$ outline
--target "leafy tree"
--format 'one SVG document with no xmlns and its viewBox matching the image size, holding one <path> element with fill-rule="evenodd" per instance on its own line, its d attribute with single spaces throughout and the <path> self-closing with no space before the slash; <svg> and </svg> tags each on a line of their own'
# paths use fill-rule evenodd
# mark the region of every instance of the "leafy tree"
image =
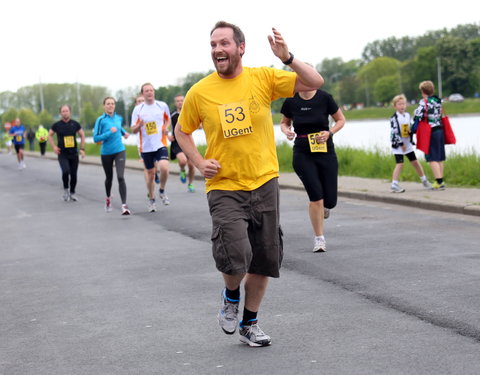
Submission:
<svg viewBox="0 0 480 375">
<path fill-rule="evenodd" d="M 91 102 L 87 102 L 83 105 L 80 117 L 80 122 L 85 129 L 92 129 L 94 126 L 96 120 L 103 112 L 103 111 L 101 107 L 99 109 L 95 110 Z"/>
<path fill-rule="evenodd" d="M 400 88 L 399 93 L 406 94 L 407 100 L 411 100 L 415 98 L 419 95 L 418 86 L 418 81 L 415 76 L 415 63 L 414 59 L 410 59 L 400 64 L 399 78 L 399 82 Z"/>
<path fill-rule="evenodd" d="M 377 40 L 367 44 L 362 53 L 362 57 L 365 62 L 371 61 L 379 57 L 386 56 L 402 61 L 412 58 L 415 54 L 416 46 L 415 39 L 407 36 L 406 36 L 399 39 L 392 37 L 382 40 Z"/>
<path fill-rule="evenodd" d="M 478 66 L 478 59 L 475 59 L 475 44 L 467 41 L 461 38 L 448 36 L 438 41 L 437 46 L 438 55 L 441 59 L 443 86 L 446 93 L 460 92 L 464 95 L 471 96 L 475 91 L 474 80 L 471 79 L 472 74 L 475 70 L 475 66 Z"/>
<path fill-rule="evenodd" d="M 325 85 L 321 88 L 333 94 L 338 94 L 338 84 L 346 77 L 354 76 L 358 71 L 361 65 L 361 60 L 351 60 L 345 63 L 341 58 L 337 57 L 337 58 L 330 59 L 326 58 L 321 63 L 316 65 L 316 70 L 319 71 L 325 80 Z"/>
<path fill-rule="evenodd" d="M 362 101 L 363 95 L 360 99 L 357 94 L 359 90 L 360 84 L 356 77 L 350 76 L 342 79 L 342 80 L 339 84 L 338 97 L 335 98 L 338 103 L 345 104 L 354 104 Z"/>
<path fill-rule="evenodd" d="M 10 108 L 19 108 L 20 106 L 17 100 L 17 98 L 16 93 L 9 91 L 5 91 L 7 92 L 1 92 L 0 95 L 0 112 L 4 112 Z"/>
<path fill-rule="evenodd" d="M 359 69 L 358 78 L 360 85 L 358 93 L 360 94 L 363 89 L 364 93 L 364 101 L 368 107 L 370 105 L 375 101 L 374 92 L 374 88 L 377 80 L 383 77 L 395 75 L 398 77 L 400 67 L 400 63 L 398 60 L 388 57 L 379 57 Z"/>
<path fill-rule="evenodd" d="M 2 115 L 2 122 L 4 123 L 8 123 L 6 122 L 12 123 L 18 116 L 18 111 L 14 108 L 9 108 L 9 109 L 5 111 Z"/>
<path fill-rule="evenodd" d="M 398 74 L 394 75 L 386 76 L 380 78 L 375 82 L 374 89 L 374 97 L 377 102 L 380 102 L 385 104 L 389 102 L 392 98 L 400 92 L 399 81 L 399 75 Z"/>
<path fill-rule="evenodd" d="M 412 84 L 415 86 L 415 95 L 419 96 L 418 86 L 421 81 L 430 80 L 437 84 L 437 60 L 436 62 L 437 51 L 435 47 L 423 47 L 418 50 L 414 60 L 413 69 L 414 72 Z"/>
<path fill-rule="evenodd" d="M 39 121 L 38 116 L 30 109 L 26 109 L 24 108 L 19 111 L 18 116 L 23 124 L 30 127 L 38 126 L 39 125 Z"/>
<path fill-rule="evenodd" d="M 53 116 L 46 110 L 42 110 L 38 116 L 39 122 L 40 124 L 44 125 L 45 128 L 49 128 L 53 123 L 54 121 Z"/>
</svg>

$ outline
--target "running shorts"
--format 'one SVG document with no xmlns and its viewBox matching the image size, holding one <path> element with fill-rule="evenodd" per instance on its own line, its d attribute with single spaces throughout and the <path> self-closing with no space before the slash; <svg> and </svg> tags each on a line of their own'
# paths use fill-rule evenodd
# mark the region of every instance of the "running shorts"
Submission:
<svg viewBox="0 0 480 375">
<path fill-rule="evenodd" d="M 253 191 L 236 191 L 212 190 L 206 194 L 212 219 L 212 253 L 218 270 L 226 274 L 233 275 L 248 273 L 278 278 L 283 256 L 283 236 L 279 221 L 279 193 L 278 178 L 274 178 Z"/>
</svg>

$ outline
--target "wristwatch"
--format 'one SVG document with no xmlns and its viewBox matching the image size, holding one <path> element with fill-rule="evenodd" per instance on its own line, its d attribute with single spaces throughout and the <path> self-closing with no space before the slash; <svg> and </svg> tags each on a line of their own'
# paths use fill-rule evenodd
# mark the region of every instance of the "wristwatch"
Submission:
<svg viewBox="0 0 480 375">
<path fill-rule="evenodd" d="M 289 65 L 293 62 L 294 56 L 291 52 L 289 52 L 290 58 L 286 60 L 281 62 L 285 65 Z"/>
</svg>

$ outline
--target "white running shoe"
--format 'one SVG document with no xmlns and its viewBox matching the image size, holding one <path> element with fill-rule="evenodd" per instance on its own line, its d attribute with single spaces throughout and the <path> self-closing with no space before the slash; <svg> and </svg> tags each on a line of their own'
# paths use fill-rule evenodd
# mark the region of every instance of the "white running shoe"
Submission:
<svg viewBox="0 0 480 375">
<path fill-rule="evenodd" d="M 315 253 L 318 252 L 326 252 L 326 243 L 325 239 L 317 238 L 315 238 L 314 241 L 314 246 L 312 251 Z"/>
<path fill-rule="evenodd" d="M 65 201 L 69 201 L 70 199 L 70 194 L 68 189 L 64 189 L 63 200 Z"/>
<path fill-rule="evenodd" d="M 127 205 L 128 204 L 122 204 L 121 210 L 122 210 L 121 216 L 122 215 L 131 215 L 131 213 Z"/>
<path fill-rule="evenodd" d="M 238 313 L 239 301 L 235 302 L 228 301 L 226 297 L 226 293 L 225 288 L 222 292 L 221 300 L 222 298 L 222 304 L 217 317 L 219 324 L 223 331 L 227 334 L 232 334 L 236 331 L 239 321 L 238 317 Z"/>
<path fill-rule="evenodd" d="M 169 206 L 170 202 L 168 196 L 164 193 L 160 193 L 160 195 L 159 196 L 163 204 L 167 206 L 168 204 Z"/>
<path fill-rule="evenodd" d="M 106 197 L 105 202 L 105 210 L 107 213 L 112 211 L 112 201 L 111 203 L 112 198 L 110 197 Z"/>
<path fill-rule="evenodd" d="M 156 206 L 155 199 L 148 199 L 147 204 L 148 212 L 155 212 L 156 210 Z"/>
<path fill-rule="evenodd" d="M 256 347 L 267 346 L 271 344 L 271 338 L 267 334 L 266 335 L 258 325 L 259 324 L 255 322 L 253 325 L 240 327 L 239 331 L 240 335 L 240 341 L 252 347 Z"/>
<path fill-rule="evenodd" d="M 422 184 L 425 189 L 431 190 L 432 188 L 432 186 L 428 180 L 424 180 L 423 182 L 422 180 Z"/>
<path fill-rule="evenodd" d="M 405 189 L 401 188 L 398 184 L 392 184 L 391 186 L 391 190 L 389 190 L 393 193 L 401 193 L 405 192 Z"/>
<path fill-rule="evenodd" d="M 70 200 L 75 202 L 79 200 L 78 199 L 74 193 L 70 193 Z"/>
</svg>

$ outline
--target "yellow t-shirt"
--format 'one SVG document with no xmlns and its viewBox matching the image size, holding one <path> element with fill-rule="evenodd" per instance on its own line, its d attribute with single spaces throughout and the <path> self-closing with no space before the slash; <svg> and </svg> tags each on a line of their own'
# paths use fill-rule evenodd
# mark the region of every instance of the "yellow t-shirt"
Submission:
<svg viewBox="0 0 480 375">
<path fill-rule="evenodd" d="M 213 179 L 206 179 L 206 190 L 241 190 L 250 191 L 256 189 L 278 175 L 278 164 L 270 103 L 280 97 L 293 97 L 296 73 L 266 67 L 256 68 L 244 68 L 240 75 L 232 79 L 223 79 L 215 72 L 195 84 L 186 95 L 178 121 L 183 132 L 190 134 L 202 124 L 205 132 L 207 142 L 206 159 L 216 159 L 222 167 Z"/>
</svg>

